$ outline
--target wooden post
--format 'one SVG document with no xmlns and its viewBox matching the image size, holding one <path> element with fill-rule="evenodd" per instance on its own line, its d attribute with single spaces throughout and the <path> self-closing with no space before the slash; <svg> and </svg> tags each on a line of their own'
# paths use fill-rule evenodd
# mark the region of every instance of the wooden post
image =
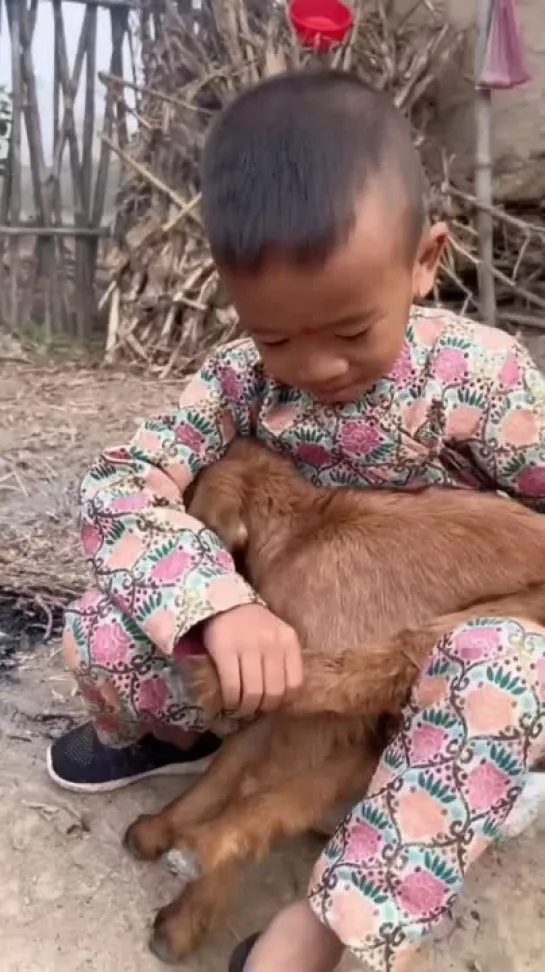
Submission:
<svg viewBox="0 0 545 972">
<path fill-rule="evenodd" d="M 115 114 L 117 121 L 117 143 L 124 145 L 124 139 L 128 139 L 125 116 L 119 114 L 119 106 L 122 100 L 122 92 L 118 91 L 116 85 L 108 84 L 106 91 L 103 127 L 102 133 L 103 137 L 98 165 L 92 209 L 92 225 L 98 226 L 103 216 L 106 195 L 110 156 L 111 152 L 109 142 L 113 134 Z M 122 76 L 123 70 L 123 56 L 122 52 L 124 40 L 128 26 L 128 11 L 112 10 L 111 15 L 112 47 L 110 65 L 110 73 L 116 76 Z"/>
<path fill-rule="evenodd" d="M 20 29 L 20 48 L 21 68 L 25 91 L 24 117 L 27 136 L 35 205 L 41 224 L 48 227 L 52 226 L 52 214 L 50 200 L 46 191 L 47 172 L 45 162 L 40 112 L 32 54 L 33 32 L 36 20 L 32 10 L 28 10 L 26 0 L 18 5 L 21 14 Z M 47 339 L 51 336 L 54 321 L 62 320 L 62 305 L 59 298 L 60 290 L 54 243 L 52 239 L 38 240 L 32 270 L 38 277 L 43 270 L 44 306 L 44 328 Z M 31 311 L 32 301 L 32 288 L 27 286 L 24 305 L 26 310 L 24 324 Z"/>
<path fill-rule="evenodd" d="M 479 237 L 479 262 L 478 279 L 481 316 L 486 324 L 495 327 L 497 323 L 495 283 L 492 270 L 494 258 L 494 223 L 490 210 L 483 207 L 491 207 L 493 200 L 492 110 L 492 102 L 491 93 L 488 89 L 476 87 L 475 98 L 475 197 L 484 206 L 477 211 L 477 226 Z M 491 7 L 494 0 L 478 0 L 476 19 L 477 33 L 475 55 L 475 79 L 479 77 L 485 55 L 490 21 Z"/>
<path fill-rule="evenodd" d="M 10 145 L 10 222 L 20 222 L 21 214 L 21 173 L 22 163 L 21 152 L 22 132 L 23 86 L 21 68 L 21 7 L 18 0 L 6 0 L 11 43 L 11 55 L 12 119 Z M 19 294 L 20 260 L 19 241 L 13 237 L 10 241 L 10 326 L 16 332 L 20 329 Z"/>
</svg>

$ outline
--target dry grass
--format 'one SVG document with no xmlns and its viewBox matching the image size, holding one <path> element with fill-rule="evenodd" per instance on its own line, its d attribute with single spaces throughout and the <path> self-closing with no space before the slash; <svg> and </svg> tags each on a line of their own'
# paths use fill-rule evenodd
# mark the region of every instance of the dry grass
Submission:
<svg viewBox="0 0 545 972">
<path fill-rule="evenodd" d="M 82 591 L 88 581 L 87 569 L 80 551 L 76 524 L 78 484 L 93 458 L 109 444 L 128 441 L 143 418 L 169 408 L 176 402 L 181 383 L 158 382 L 141 376 L 82 366 L 81 362 L 59 362 L 29 358 L 9 361 L 4 356 L 0 366 L 0 592 L 9 591 L 36 601 L 48 609 L 64 604 Z"/>
</svg>

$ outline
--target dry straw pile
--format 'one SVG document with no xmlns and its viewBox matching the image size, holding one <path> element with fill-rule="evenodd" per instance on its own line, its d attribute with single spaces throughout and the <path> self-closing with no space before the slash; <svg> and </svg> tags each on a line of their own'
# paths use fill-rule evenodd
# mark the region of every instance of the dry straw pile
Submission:
<svg viewBox="0 0 545 972">
<path fill-rule="evenodd" d="M 234 336 L 238 322 L 223 294 L 203 234 L 199 211 L 199 159 L 205 131 L 213 114 L 243 88 L 279 71 L 312 63 L 316 56 L 301 49 L 289 26 L 284 4 L 261 0 L 205 0 L 197 20 L 184 3 L 166 0 L 164 12 L 151 37 L 150 10 L 144 3 L 139 20 L 139 38 L 144 77 L 141 85 L 103 76 L 105 83 L 131 88 L 126 108 L 136 115 L 138 130 L 129 154 L 118 149 L 127 173 L 120 193 L 117 226 L 118 245 L 110 255 L 111 283 L 102 303 L 109 311 L 106 360 L 136 362 L 162 377 L 192 370 L 213 346 Z M 463 71 L 467 38 L 448 22 L 441 3 L 419 0 L 399 14 L 400 4 L 387 0 L 356 0 L 355 9 L 356 26 L 347 43 L 328 56 L 331 63 L 356 72 L 372 84 L 391 93 L 400 107 L 409 115 L 429 172 L 434 213 L 449 216 L 454 236 L 445 263 L 441 284 L 435 297 L 466 313 L 476 313 L 477 233 L 475 227 L 475 202 L 464 186 L 453 187 L 450 172 L 452 162 L 435 137 L 440 124 L 437 92 L 447 73 Z M 538 326 L 545 307 L 545 280 L 541 256 L 545 235 L 545 226 L 533 217 L 529 220 L 494 207 L 497 247 L 495 266 L 491 268 L 496 280 L 500 322 Z"/>
</svg>

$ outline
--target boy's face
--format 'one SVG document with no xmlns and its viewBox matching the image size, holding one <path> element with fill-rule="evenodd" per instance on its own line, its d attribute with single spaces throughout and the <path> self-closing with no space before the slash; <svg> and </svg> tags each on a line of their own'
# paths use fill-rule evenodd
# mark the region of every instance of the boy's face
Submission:
<svg viewBox="0 0 545 972">
<path fill-rule="evenodd" d="M 224 277 L 244 328 L 256 342 L 268 374 L 285 384 L 308 392 L 323 404 L 346 404 L 359 398 L 392 369 L 401 351 L 412 303 L 428 294 L 432 288 L 447 234 L 446 226 L 440 224 L 425 232 L 414 263 L 408 264 L 404 235 L 388 212 L 388 204 L 382 193 L 368 193 L 360 204 L 355 228 L 347 243 L 340 247 L 319 269 L 301 267 L 287 259 L 271 258 L 256 275 L 224 273 Z"/>
</svg>

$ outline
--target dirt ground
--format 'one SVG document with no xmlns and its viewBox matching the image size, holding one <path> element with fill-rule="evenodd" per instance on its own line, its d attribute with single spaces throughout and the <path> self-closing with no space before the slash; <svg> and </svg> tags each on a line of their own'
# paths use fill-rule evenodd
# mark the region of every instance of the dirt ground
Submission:
<svg viewBox="0 0 545 972">
<path fill-rule="evenodd" d="M 160 867 L 136 864 L 121 850 L 120 837 L 131 818 L 158 807 L 175 794 L 178 784 L 171 780 L 143 784 L 113 796 L 84 798 L 57 792 L 44 775 L 44 756 L 49 740 L 81 719 L 80 705 L 65 674 L 56 641 L 30 648 L 23 635 L 16 669 L 0 677 L 0 873 L 3 877 L 0 898 L 1 972 L 150 972 L 161 967 L 146 949 L 147 932 L 154 910 L 174 895 L 176 884 Z M 90 458 L 108 442 L 126 440 L 142 417 L 172 405 L 179 390 L 175 382 L 166 386 L 131 375 L 120 376 L 86 367 L 23 360 L 17 352 L 0 362 L 0 594 L 22 565 L 28 579 L 52 568 L 32 562 L 32 553 L 47 532 L 54 544 L 76 545 L 73 519 L 77 481 Z M 452 935 L 423 954 L 414 972 L 539 972 L 545 964 L 545 819 L 520 839 L 492 851 L 475 869 L 458 909 Z M 261 869 L 251 869 L 225 928 L 200 955 L 180 966 L 188 972 L 224 972 L 231 949 L 241 937 L 263 926 L 277 908 L 302 892 L 320 845 L 309 839 L 278 850 Z M 77 586 L 83 575 L 74 553 L 73 582 Z M 342 972 L 355 972 L 360 966 L 349 958 Z M 5 616 L 0 612 L 0 656 Z"/>
<path fill-rule="evenodd" d="M 127 824 L 141 812 L 150 812 L 175 795 L 180 782 L 169 780 L 148 782 L 111 796 L 82 797 L 57 791 L 44 774 L 44 754 L 50 739 L 80 719 L 80 706 L 64 673 L 57 648 L 50 645 L 25 656 L 16 672 L 0 680 L 0 873 L 3 879 L 0 900 L 1 972 L 154 972 L 162 967 L 147 950 L 147 932 L 155 910 L 175 894 L 176 883 L 161 867 L 135 863 L 123 850 L 119 841 Z M 545 942 L 545 819 L 519 839 L 492 851 L 475 869 L 458 909 L 452 935 L 423 954 L 414 972 L 542 972 Z M 320 844 L 309 838 L 280 849 L 262 867 L 249 871 L 224 931 L 213 936 L 207 949 L 180 967 L 187 972 L 226 972 L 227 958 L 237 940 L 264 925 L 276 909 L 302 893 Z M 354 972 L 362 966 L 348 958 L 342 972 Z"/>
</svg>

